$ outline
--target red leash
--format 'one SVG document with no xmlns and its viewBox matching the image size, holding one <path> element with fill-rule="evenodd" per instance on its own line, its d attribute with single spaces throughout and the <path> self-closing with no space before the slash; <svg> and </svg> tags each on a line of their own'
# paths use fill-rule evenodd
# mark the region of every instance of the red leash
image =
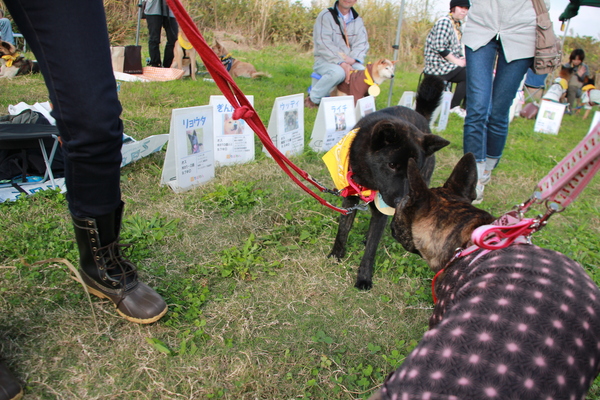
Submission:
<svg viewBox="0 0 600 400">
<path fill-rule="evenodd" d="M 166 0 L 180 27 L 186 35 L 188 39 L 202 59 L 208 71 L 223 94 L 234 108 L 233 119 L 244 119 L 257 135 L 262 143 L 282 169 L 289 175 L 294 182 L 323 205 L 343 214 L 347 214 L 356 208 L 346 209 L 334 206 L 315 193 L 294 175 L 288 167 L 323 192 L 338 194 L 338 192 L 326 188 L 315 180 L 307 173 L 299 168 L 283 155 L 273 143 L 264 125 L 253 107 L 227 71 L 218 57 L 206 42 L 179 0 Z"/>
</svg>

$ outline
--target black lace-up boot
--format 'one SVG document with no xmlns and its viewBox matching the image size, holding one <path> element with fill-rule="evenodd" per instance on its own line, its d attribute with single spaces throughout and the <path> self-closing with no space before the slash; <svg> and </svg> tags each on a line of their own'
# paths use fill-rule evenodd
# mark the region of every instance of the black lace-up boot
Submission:
<svg viewBox="0 0 600 400">
<path fill-rule="evenodd" d="M 1 360 L 0 362 L 0 400 L 17 400 L 22 398 L 23 392 L 21 387 L 8 368 Z"/>
<path fill-rule="evenodd" d="M 124 257 L 122 249 L 129 246 L 118 243 L 123 209 L 123 203 L 116 210 L 104 216 L 93 218 L 79 218 L 72 216 L 80 258 L 80 274 L 90 293 L 102 298 L 107 298 L 115 304 L 118 313 L 130 321 L 143 324 L 155 322 L 161 318 L 167 311 L 168 307 L 160 295 L 146 284 L 139 282 L 135 265 Z"/>
</svg>

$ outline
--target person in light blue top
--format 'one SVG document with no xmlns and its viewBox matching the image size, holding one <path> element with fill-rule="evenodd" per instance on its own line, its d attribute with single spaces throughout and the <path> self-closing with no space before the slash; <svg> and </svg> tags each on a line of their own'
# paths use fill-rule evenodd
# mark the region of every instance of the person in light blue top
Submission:
<svg viewBox="0 0 600 400">
<path fill-rule="evenodd" d="M 5 17 L 4 12 L 1 8 L 0 11 L 0 40 L 5 41 L 13 45 L 15 45 L 12 27 L 11 23 L 9 19 Z"/>
</svg>

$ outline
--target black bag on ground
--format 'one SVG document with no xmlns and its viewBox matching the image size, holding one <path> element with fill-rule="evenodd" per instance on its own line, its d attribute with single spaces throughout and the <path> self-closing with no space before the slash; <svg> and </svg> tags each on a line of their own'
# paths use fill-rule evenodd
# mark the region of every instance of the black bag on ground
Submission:
<svg viewBox="0 0 600 400">
<path fill-rule="evenodd" d="M 46 167 L 40 146 L 38 145 L 31 148 L 2 148 L 0 143 L 0 180 L 11 180 L 20 175 L 26 174 L 43 176 L 46 171 Z M 32 131 L 35 131 L 35 125 L 50 125 L 48 120 L 41 113 L 27 109 L 17 115 L 8 115 L 0 116 L 0 124 L 4 125 L 17 124 L 32 124 Z M 57 177 L 64 175 L 64 163 L 60 145 L 58 146 L 51 166 L 54 176 Z M 49 138 L 44 140 L 44 146 L 49 157 L 55 141 Z"/>
<path fill-rule="evenodd" d="M 142 74 L 143 72 L 141 54 L 141 46 L 137 45 L 128 45 L 130 46 L 125 46 L 124 57 L 123 72 L 129 74 Z"/>
</svg>

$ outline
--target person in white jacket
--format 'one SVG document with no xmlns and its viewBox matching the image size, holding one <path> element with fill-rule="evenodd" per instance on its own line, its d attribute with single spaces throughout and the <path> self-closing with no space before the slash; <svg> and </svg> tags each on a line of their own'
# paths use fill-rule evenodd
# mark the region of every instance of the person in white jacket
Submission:
<svg viewBox="0 0 600 400">
<path fill-rule="evenodd" d="M 309 96 L 305 99 L 305 106 L 312 108 L 317 107 L 323 97 L 328 96 L 332 89 L 343 81 L 349 79 L 349 75 L 352 70 L 365 70 L 365 60 L 369 47 L 367 32 L 362 19 L 353 7 L 358 0 L 337 0 L 333 7 L 321 11 L 317 17 L 313 30 L 314 56 L 315 61 L 313 68 L 315 73 L 321 78 L 312 85 Z"/>
<path fill-rule="evenodd" d="M 465 153 L 472 152 L 476 157 L 479 181 L 475 205 L 483 200 L 484 185 L 490 181 L 492 171 L 497 165 L 503 153 L 508 133 L 509 111 L 523 77 L 532 63 L 535 51 L 536 29 L 536 13 L 531 0 L 472 0 L 462 39 L 465 46 L 467 81 L 467 114 L 465 119 L 463 144 Z M 550 1 L 545 1 L 548 8 Z"/>
</svg>

